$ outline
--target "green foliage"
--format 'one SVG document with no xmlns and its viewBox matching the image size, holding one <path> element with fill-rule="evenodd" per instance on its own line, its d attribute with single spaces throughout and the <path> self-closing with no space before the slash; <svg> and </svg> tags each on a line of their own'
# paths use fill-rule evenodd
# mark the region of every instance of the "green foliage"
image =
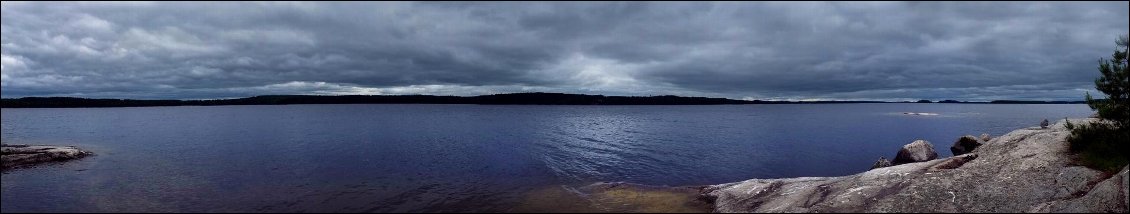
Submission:
<svg viewBox="0 0 1130 214">
<path fill-rule="evenodd" d="M 1127 49 L 1128 43 L 1126 35 L 1123 35 L 1116 41 L 1117 47 L 1111 59 L 1104 61 L 1100 60 L 1099 70 L 1102 75 L 1095 81 L 1096 89 L 1106 94 L 1109 98 L 1100 100 L 1093 99 L 1088 92 L 1086 98 L 1087 103 L 1092 109 L 1097 110 L 1100 118 L 1111 120 L 1115 122 L 1120 126 L 1130 125 L 1130 72 L 1127 65 Z"/>
<path fill-rule="evenodd" d="M 1095 81 L 1096 89 L 1107 95 L 1107 99 L 1093 99 L 1089 93 L 1086 94 L 1086 100 L 1089 107 L 1097 111 L 1103 122 L 1076 125 L 1068 122 L 1065 126 L 1072 132 L 1068 139 L 1071 151 L 1080 155 L 1080 160 L 1084 165 L 1109 172 L 1114 172 L 1127 165 L 1130 154 L 1130 126 L 1130 72 L 1127 65 L 1128 42 L 1127 35 L 1121 35 L 1116 41 L 1116 51 L 1108 61 L 1100 60 L 1099 70 L 1102 75 Z"/>
<path fill-rule="evenodd" d="M 1078 124 L 1072 129 L 1072 133 L 1067 139 L 1070 144 L 1070 150 L 1075 153 L 1080 154 L 1079 158 L 1083 165 L 1108 172 L 1115 172 L 1130 163 L 1127 158 L 1130 157 L 1130 141 L 1130 132 L 1114 125 L 1110 123 L 1095 123 L 1091 124 Z"/>
</svg>

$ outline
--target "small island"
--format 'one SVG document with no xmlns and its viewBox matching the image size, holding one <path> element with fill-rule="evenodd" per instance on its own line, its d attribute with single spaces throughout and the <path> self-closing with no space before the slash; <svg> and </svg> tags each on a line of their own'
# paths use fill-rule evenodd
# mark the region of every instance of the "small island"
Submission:
<svg viewBox="0 0 1130 214">
<path fill-rule="evenodd" d="M 1 144 L 0 149 L 2 164 L 2 170 L 6 171 L 10 169 L 35 165 L 44 163 L 53 162 L 65 161 L 82 158 L 93 154 L 92 153 L 73 146 L 57 146 L 35 145 L 17 145 Z"/>
</svg>

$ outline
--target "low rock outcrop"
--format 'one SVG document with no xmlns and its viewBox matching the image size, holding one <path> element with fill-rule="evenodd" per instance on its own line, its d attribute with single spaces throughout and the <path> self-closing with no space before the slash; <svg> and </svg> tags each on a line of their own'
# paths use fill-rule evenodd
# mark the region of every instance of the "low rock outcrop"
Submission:
<svg viewBox="0 0 1130 214">
<path fill-rule="evenodd" d="M 2 167 L 0 170 L 6 170 L 18 167 L 31 165 L 48 162 L 63 161 L 81 158 L 93 154 L 87 151 L 84 151 L 72 146 L 54 146 L 32 145 L 13 145 L 3 144 L 0 148 L 0 161 L 2 161 Z"/>
<path fill-rule="evenodd" d="M 1021 129 L 993 139 L 970 153 L 950 158 L 910 163 L 876 169 L 853 175 L 838 177 L 809 177 L 778 179 L 755 179 L 706 187 L 701 191 L 705 200 L 712 201 L 715 212 L 1107 212 L 1126 213 L 1130 198 L 1127 193 L 1127 167 L 1112 175 L 1074 165 L 1075 156 L 1070 153 L 1065 139 L 1070 133 L 1060 122 L 1045 129 L 1038 127 Z M 1096 121 L 1095 119 L 1081 119 L 1071 123 L 1084 123 Z"/>
<path fill-rule="evenodd" d="M 972 151 L 983 144 L 975 137 L 971 135 L 966 135 L 961 137 L 956 141 L 954 143 L 950 148 L 952 155 L 956 156 L 968 153 Z"/>
<path fill-rule="evenodd" d="M 894 165 L 899 165 L 909 163 L 921 162 L 933 160 L 937 158 L 937 154 L 932 144 L 924 140 L 917 140 L 909 144 L 903 146 L 898 152 L 892 163 Z"/>
</svg>

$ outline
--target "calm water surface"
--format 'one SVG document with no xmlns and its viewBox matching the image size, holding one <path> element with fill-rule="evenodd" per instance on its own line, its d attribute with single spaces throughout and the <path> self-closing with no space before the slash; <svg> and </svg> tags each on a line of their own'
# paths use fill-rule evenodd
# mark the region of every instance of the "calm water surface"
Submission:
<svg viewBox="0 0 1130 214">
<path fill-rule="evenodd" d="M 551 187 L 574 187 L 600 181 L 621 181 L 652 185 L 682 186 L 725 183 L 754 178 L 849 175 L 864 171 L 880 156 L 893 157 L 900 146 L 919 138 L 932 142 L 941 156 L 950 156 L 948 148 L 960 135 L 988 133 L 996 137 L 1015 129 L 1037 125 L 1040 120 L 1086 117 L 1092 112 L 1084 105 L 891 104 L 809 104 L 797 105 L 630 106 L 370 105 L 317 105 L 51 109 L 2 109 L 2 139 L 5 143 L 75 145 L 95 152 L 96 156 L 70 162 L 10 171 L 2 174 L 1 212 L 88 212 L 137 211 L 217 212 L 232 211 L 319 212 L 423 212 L 462 211 L 507 212 L 530 201 L 530 194 Z M 901 112 L 932 112 L 937 116 L 905 115 Z"/>
</svg>

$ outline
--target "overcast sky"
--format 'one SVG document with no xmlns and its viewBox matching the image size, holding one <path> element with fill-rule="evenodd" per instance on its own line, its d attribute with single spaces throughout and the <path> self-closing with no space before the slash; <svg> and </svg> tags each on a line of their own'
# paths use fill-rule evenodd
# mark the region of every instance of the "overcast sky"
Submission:
<svg viewBox="0 0 1130 214">
<path fill-rule="evenodd" d="M 1130 4 L 1123 2 L 740 2 L 709 3 L 691 2 L 478 3 L 400 2 L 280 2 L 258 3 L 199 2 L 123 3 L 95 2 L 2 2 L 2 29 L 2 97 L 9 98 L 32 96 L 69 96 L 99 98 L 182 99 L 228 98 L 272 94 L 403 94 L 474 95 L 533 91 L 615 95 L 679 95 L 771 100 L 883 100 L 951 99 L 975 101 L 1002 99 L 1080 100 L 1086 91 L 1094 92 L 1098 60 L 1113 54 L 1116 36 L 1130 32 Z"/>
</svg>

